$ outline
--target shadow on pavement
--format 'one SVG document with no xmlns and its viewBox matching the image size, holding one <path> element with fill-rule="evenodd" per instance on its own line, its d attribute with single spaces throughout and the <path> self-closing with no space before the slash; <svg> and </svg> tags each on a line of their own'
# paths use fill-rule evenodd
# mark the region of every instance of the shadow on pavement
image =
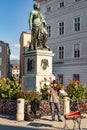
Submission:
<svg viewBox="0 0 87 130">
<path fill-rule="evenodd" d="M 52 127 L 52 125 L 41 123 L 32 122 L 28 124 L 30 125 L 28 126 L 40 127 Z"/>
<path fill-rule="evenodd" d="M 0 118 L 3 118 L 11 120 L 16 120 L 16 116 L 14 115 L 6 115 L 2 114 L 4 115 L 0 115 Z"/>
<path fill-rule="evenodd" d="M 41 129 L 33 128 L 25 127 L 15 126 L 3 125 L 0 124 L 0 130 L 43 130 L 45 129 Z"/>
<path fill-rule="evenodd" d="M 43 117 L 43 118 L 40 119 L 43 120 L 52 121 L 52 119 L 48 119 Z"/>
</svg>

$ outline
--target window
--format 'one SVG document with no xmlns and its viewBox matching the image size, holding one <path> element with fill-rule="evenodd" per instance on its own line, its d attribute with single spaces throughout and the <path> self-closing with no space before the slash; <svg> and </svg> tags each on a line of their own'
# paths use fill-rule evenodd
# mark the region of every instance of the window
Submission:
<svg viewBox="0 0 87 130">
<path fill-rule="evenodd" d="M 9 54 L 9 48 L 7 46 L 7 54 Z"/>
<path fill-rule="evenodd" d="M 80 74 L 73 74 L 73 80 L 80 80 L 79 75 Z"/>
<path fill-rule="evenodd" d="M 82 0 L 80 0 L 75 0 L 75 2 L 78 2 Z"/>
<path fill-rule="evenodd" d="M 64 59 L 64 47 L 59 47 L 59 59 Z"/>
<path fill-rule="evenodd" d="M 27 64 L 27 71 L 32 71 L 30 70 L 34 69 L 34 60 L 33 59 L 29 59 L 28 57 Z"/>
<path fill-rule="evenodd" d="M 15 66 L 15 69 L 17 69 L 17 66 Z"/>
<path fill-rule="evenodd" d="M 59 35 L 63 35 L 64 33 L 64 22 L 60 22 L 62 23 L 59 23 Z"/>
<path fill-rule="evenodd" d="M 60 2 L 60 8 L 64 7 L 64 2 Z"/>
<path fill-rule="evenodd" d="M 2 58 L 0 58 L 0 65 L 2 65 Z"/>
<path fill-rule="evenodd" d="M 47 7 L 47 12 L 50 12 L 51 11 L 51 7 Z"/>
<path fill-rule="evenodd" d="M 80 57 L 80 44 L 74 44 L 74 55 L 75 59 L 76 57 Z"/>
<path fill-rule="evenodd" d="M 0 71 L 0 79 L 1 77 L 1 69 Z"/>
<path fill-rule="evenodd" d="M 28 57 L 27 64 L 27 71 L 31 70 L 31 62 L 29 61 L 31 61 Z"/>
<path fill-rule="evenodd" d="M 59 74 L 58 77 L 58 78 L 62 85 L 63 83 L 63 74 Z"/>
<path fill-rule="evenodd" d="M 18 73 L 16 76 L 17 77 L 19 77 Z"/>
<path fill-rule="evenodd" d="M 0 54 L 2 51 L 2 46 L 0 46 Z"/>
<path fill-rule="evenodd" d="M 76 18 L 74 20 L 74 25 L 75 31 L 80 31 L 80 17 Z"/>
<path fill-rule="evenodd" d="M 48 37 L 51 37 L 51 26 L 47 26 Z"/>
</svg>

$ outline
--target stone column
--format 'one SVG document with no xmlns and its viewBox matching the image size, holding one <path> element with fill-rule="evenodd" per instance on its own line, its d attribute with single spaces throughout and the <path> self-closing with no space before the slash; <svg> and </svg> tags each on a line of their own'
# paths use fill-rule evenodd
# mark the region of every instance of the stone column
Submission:
<svg viewBox="0 0 87 130">
<path fill-rule="evenodd" d="M 70 101 L 69 97 L 64 97 L 64 115 L 70 113 Z"/>
<path fill-rule="evenodd" d="M 24 99 L 20 98 L 18 99 L 17 100 L 17 111 L 16 120 L 19 121 L 23 121 L 24 119 Z"/>
</svg>

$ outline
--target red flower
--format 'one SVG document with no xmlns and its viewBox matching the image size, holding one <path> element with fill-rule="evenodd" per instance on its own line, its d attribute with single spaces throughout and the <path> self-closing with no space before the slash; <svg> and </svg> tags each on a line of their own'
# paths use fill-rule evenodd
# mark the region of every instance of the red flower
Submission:
<svg viewBox="0 0 87 130">
<path fill-rule="evenodd" d="M 70 90 L 70 86 L 67 86 L 67 90 Z"/>
<path fill-rule="evenodd" d="M 44 77 L 44 80 L 47 81 L 47 79 L 48 78 Z"/>
</svg>

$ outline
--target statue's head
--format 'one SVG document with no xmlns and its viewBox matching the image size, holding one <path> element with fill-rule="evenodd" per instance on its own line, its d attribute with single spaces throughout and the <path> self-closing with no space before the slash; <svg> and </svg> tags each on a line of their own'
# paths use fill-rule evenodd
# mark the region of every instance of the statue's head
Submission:
<svg viewBox="0 0 87 130">
<path fill-rule="evenodd" d="M 34 7 L 35 10 L 40 10 L 40 8 L 39 3 L 35 2 L 33 7 Z"/>
</svg>

